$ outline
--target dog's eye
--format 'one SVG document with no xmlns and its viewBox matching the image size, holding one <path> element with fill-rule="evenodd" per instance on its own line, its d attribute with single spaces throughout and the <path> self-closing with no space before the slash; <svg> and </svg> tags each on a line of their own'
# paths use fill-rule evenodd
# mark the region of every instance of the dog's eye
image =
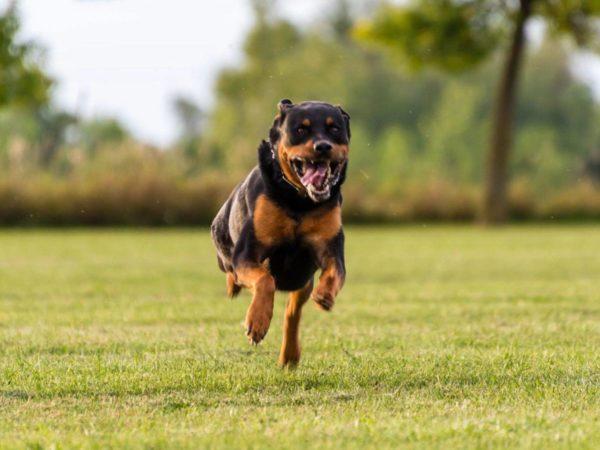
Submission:
<svg viewBox="0 0 600 450">
<path fill-rule="evenodd" d="M 330 129 L 331 132 L 335 134 L 339 133 L 340 131 L 339 127 L 335 126 L 331 126 Z"/>
<path fill-rule="evenodd" d="M 298 127 L 296 131 L 297 133 L 297 134 L 301 136 L 305 134 L 307 130 L 303 127 L 299 127 L 299 129 Z"/>
</svg>

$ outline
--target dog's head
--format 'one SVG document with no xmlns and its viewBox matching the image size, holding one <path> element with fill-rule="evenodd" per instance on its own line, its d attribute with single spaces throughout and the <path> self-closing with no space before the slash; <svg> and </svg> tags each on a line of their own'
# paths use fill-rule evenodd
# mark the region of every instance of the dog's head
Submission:
<svg viewBox="0 0 600 450">
<path fill-rule="evenodd" d="M 321 102 L 310 101 L 295 105 L 289 99 L 283 99 L 278 106 L 279 112 L 270 131 L 270 142 L 281 168 L 282 174 L 288 182 L 304 193 L 312 200 L 317 203 L 325 201 L 330 198 L 333 189 L 342 183 L 348 159 L 350 134 L 349 115 L 340 107 Z"/>
</svg>

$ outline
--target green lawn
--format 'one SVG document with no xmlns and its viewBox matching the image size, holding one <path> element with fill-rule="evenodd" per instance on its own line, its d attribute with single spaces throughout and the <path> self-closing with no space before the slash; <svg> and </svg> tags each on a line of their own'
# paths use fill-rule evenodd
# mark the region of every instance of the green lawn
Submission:
<svg viewBox="0 0 600 450">
<path fill-rule="evenodd" d="M 224 278 L 218 270 L 207 230 L 0 231 L 0 447 L 87 448 L 125 447 L 136 448 L 309 448 L 488 448 L 492 447 L 597 448 L 600 442 L 600 226 L 511 227 L 495 230 L 459 227 L 350 228 L 347 232 L 347 281 L 332 313 L 324 313 L 308 303 L 303 323 L 303 359 L 297 371 L 283 371 L 276 366 L 285 297 L 278 296 L 273 324 L 264 342 L 256 348 L 247 344 L 242 325 L 249 294 L 232 301 L 224 296 Z"/>
</svg>

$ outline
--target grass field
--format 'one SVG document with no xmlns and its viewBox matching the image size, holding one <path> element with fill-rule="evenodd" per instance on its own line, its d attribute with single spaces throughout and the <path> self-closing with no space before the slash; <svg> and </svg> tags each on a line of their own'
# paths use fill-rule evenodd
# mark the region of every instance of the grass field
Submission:
<svg viewBox="0 0 600 450">
<path fill-rule="evenodd" d="M 303 324 L 303 361 L 296 371 L 283 371 L 276 366 L 285 297 L 278 296 L 273 324 L 264 343 L 254 348 L 247 343 L 241 324 L 249 298 L 247 293 L 232 302 L 224 297 L 224 278 L 218 270 L 206 230 L 0 231 L 0 447 L 87 448 L 125 447 L 230 448 L 401 448 L 487 448 L 491 447 L 598 448 L 600 441 L 600 226 L 522 227 L 493 230 L 459 227 L 349 228 L 347 235 L 348 279 L 334 310 L 329 315 L 308 304 Z"/>
</svg>

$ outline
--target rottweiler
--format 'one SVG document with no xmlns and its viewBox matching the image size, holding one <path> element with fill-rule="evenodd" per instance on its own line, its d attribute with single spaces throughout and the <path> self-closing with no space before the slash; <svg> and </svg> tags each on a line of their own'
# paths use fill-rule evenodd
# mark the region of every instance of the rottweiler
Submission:
<svg viewBox="0 0 600 450">
<path fill-rule="evenodd" d="M 269 140 L 261 142 L 258 149 L 258 164 L 234 190 L 216 216 L 211 226 L 211 234 L 217 250 L 218 265 L 226 275 L 227 294 L 233 298 L 244 286 L 252 291 L 253 297 L 245 318 L 246 335 L 252 344 L 257 344 L 266 336 L 273 314 L 275 290 L 290 291 L 285 313 L 283 339 L 279 360 L 282 366 L 296 365 L 300 359 L 299 324 L 302 307 L 310 297 L 325 311 L 330 311 L 345 279 L 344 242 L 341 214 L 342 197 L 340 189 L 347 172 L 350 135 L 350 117 L 341 107 L 318 101 L 308 101 L 297 104 L 284 98 L 278 105 L 278 112 L 269 133 Z M 319 268 L 321 272 L 317 285 L 313 290 L 313 276 Z"/>
</svg>

